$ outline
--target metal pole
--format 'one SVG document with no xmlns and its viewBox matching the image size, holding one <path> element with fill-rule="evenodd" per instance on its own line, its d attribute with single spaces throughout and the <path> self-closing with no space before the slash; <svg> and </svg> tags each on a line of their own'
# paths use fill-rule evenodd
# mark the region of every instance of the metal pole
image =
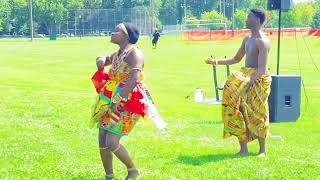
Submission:
<svg viewBox="0 0 320 180">
<path fill-rule="evenodd" d="M 109 37 L 109 21 L 110 23 L 108 16 L 108 10 L 104 10 L 106 15 L 106 27 L 107 25 L 106 29 L 107 27 L 107 33 Z"/>
<path fill-rule="evenodd" d="M 187 0 L 184 0 L 184 24 L 186 24 L 187 16 L 187 12 L 186 9 L 187 11 L 186 1 Z"/>
<path fill-rule="evenodd" d="M 98 21 L 97 19 L 98 23 L 98 28 L 97 26 L 99 34 L 100 37 L 100 20 L 99 22 L 100 14 L 100 9 L 98 9 Z"/>
<path fill-rule="evenodd" d="M 277 58 L 277 75 L 279 75 L 279 70 L 280 56 L 280 39 L 281 25 L 281 9 L 279 9 L 279 13 L 278 28 L 278 43 Z"/>
<path fill-rule="evenodd" d="M 225 11 L 226 0 L 224 0 L 224 1 L 223 5 L 224 3 L 223 11 L 223 15 L 226 16 Z"/>
<path fill-rule="evenodd" d="M 146 20 L 147 17 L 146 12 L 147 12 L 145 8 L 144 11 L 145 16 L 144 14 L 145 19 L 144 26 L 144 32 L 146 36 L 147 34 L 147 18 Z"/>
<path fill-rule="evenodd" d="M 68 21 L 68 10 L 67 13 L 67 37 L 69 34 Z"/>
<path fill-rule="evenodd" d="M 212 65 L 213 69 L 214 83 L 214 87 L 215 91 L 216 101 L 219 102 L 220 101 L 218 89 L 217 78 L 216 65 Z"/>
<path fill-rule="evenodd" d="M 91 18 L 89 19 L 90 23 L 90 32 L 87 32 L 87 34 L 88 34 L 92 33 L 93 29 L 92 31 L 93 27 L 92 29 L 92 19 Z M 91 8 L 90 13 L 90 17 L 92 17 L 92 12 L 93 10 Z"/>
<path fill-rule="evenodd" d="M 116 25 L 116 16 L 118 12 L 117 11 L 119 10 L 115 11 L 117 10 L 112 10 L 114 11 L 113 16 L 113 27 L 117 26 Z"/>
<path fill-rule="evenodd" d="M 140 8 L 139 19 L 139 24 L 140 32 L 143 33 L 143 30 L 142 25 L 143 27 L 142 18 L 141 10 Z"/>
<path fill-rule="evenodd" d="M 153 28 L 154 21 L 153 23 L 154 19 L 154 15 L 153 4 L 153 0 L 151 0 L 150 7 L 151 5 L 151 34 L 153 31 L 154 26 Z"/>
<path fill-rule="evenodd" d="M 33 12 L 32 7 L 32 0 L 29 0 L 29 6 L 30 20 L 30 31 L 31 41 L 33 41 L 34 36 L 33 31 L 34 33 L 33 24 L 33 17 L 32 10 Z"/>
<path fill-rule="evenodd" d="M 230 65 L 226 65 L 227 71 L 227 79 L 230 75 Z"/>
<path fill-rule="evenodd" d="M 232 0 L 232 32 L 234 29 L 234 17 L 235 7 L 234 4 L 235 6 L 234 2 L 235 4 L 234 0 Z"/>
<path fill-rule="evenodd" d="M 76 36 L 76 25 L 77 21 L 76 20 L 77 16 L 75 11 L 75 15 L 74 20 L 75 18 L 74 25 L 74 36 Z"/>
<path fill-rule="evenodd" d="M 82 16 L 80 14 L 79 16 L 79 31 L 80 41 L 82 39 L 81 35 L 83 32 L 81 30 L 81 20 Z M 82 33 L 81 34 L 81 32 L 82 32 Z"/>
<path fill-rule="evenodd" d="M 227 79 L 230 75 L 230 65 L 226 65 L 227 73 Z M 227 57 L 227 56 L 225 56 L 224 58 L 226 61 Z"/>
</svg>

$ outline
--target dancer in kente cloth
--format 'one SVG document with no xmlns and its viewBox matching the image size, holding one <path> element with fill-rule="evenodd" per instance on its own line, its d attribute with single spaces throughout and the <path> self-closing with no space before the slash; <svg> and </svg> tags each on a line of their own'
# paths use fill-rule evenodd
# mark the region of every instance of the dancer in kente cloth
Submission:
<svg viewBox="0 0 320 180">
<path fill-rule="evenodd" d="M 120 23 L 115 29 L 111 37 L 111 42 L 115 44 L 119 45 L 120 49 L 116 52 L 106 57 L 98 57 L 96 60 L 98 71 L 93 75 L 92 80 L 98 94 L 97 100 L 93 107 L 92 118 L 92 122 L 97 124 L 99 131 L 99 140 L 100 154 L 106 175 L 106 179 L 114 179 L 112 164 L 113 154 L 126 165 L 128 173 L 126 179 L 134 179 L 140 174 L 132 161 L 125 147 L 119 143 L 121 137 L 129 134 L 141 116 L 142 117 L 149 116 L 156 124 L 159 129 L 165 129 L 166 125 L 161 118 L 153 103 L 149 92 L 143 82 L 143 78 L 144 57 L 142 51 L 135 47 L 139 37 L 139 33 L 137 29 L 133 24 L 127 23 Z M 109 66 L 109 70 L 104 69 Z"/>
<path fill-rule="evenodd" d="M 226 60 L 217 60 L 209 57 L 206 61 L 207 64 L 222 65 L 227 65 L 239 63 L 245 54 L 246 56 L 245 67 L 242 67 L 240 71 L 232 73 L 228 79 L 224 87 L 222 105 L 222 117 L 224 124 L 224 129 L 223 134 L 224 138 L 230 137 L 232 134 L 238 138 L 240 146 L 240 152 L 236 155 L 247 155 L 248 153 L 247 143 L 257 138 L 259 141 L 260 150 L 259 151 L 259 157 L 264 157 L 266 152 L 265 143 L 268 132 L 269 124 L 268 95 L 269 97 L 271 82 L 271 78 L 267 71 L 268 56 L 270 48 L 270 41 L 267 37 L 261 30 L 261 28 L 265 20 L 265 11 L 258 9 L 252 9 L 249 14 L 246 22 L 247 26 L 251 31 L 251 35 L 244 38 L 241 46 L 237 53 L 233 58 Z"/>
</svg>

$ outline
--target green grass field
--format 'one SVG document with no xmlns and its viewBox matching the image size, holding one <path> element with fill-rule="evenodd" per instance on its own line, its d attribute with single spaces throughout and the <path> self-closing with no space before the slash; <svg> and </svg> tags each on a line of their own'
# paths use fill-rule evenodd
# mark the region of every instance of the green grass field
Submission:
<svg viewBox="0 0 320 180">
<path fill-rule="evenodd" d="M 181 41 L 174 37 L 161 37 L 157 51 L 152 49 L 148 38 L 142 38 L 138 45 L 145 54 L 145 65 L 146 81 L 161 114 L 169 126 L 168 134 L 160 134 L 150 121 L 141 120 L 129 136 L 122 139 L 122 143 L 127 147 L 141 175 L 139 179 L 150 180 L 154 179 L 169 180 L 243 179 L 320 179 L 320 110 L 320 74 L 315 67 L 308 52 L 308 47 L 315 62 L 320 68 L 320 39 L 298 37 L 297 41 L 293 38 L 283 38 L 281 49 L 281 74 L 300 74 L 299 65 L 300 60 L 302 77 L 305 85 L 306 93 L 302 90 L 301 118 L 295 123 L 283 123 L 271 124 L 270 131 L 271 135 L 267 143 L 267 158 L 257 158 L 258 142 L 254 141 L 249 146 L 250 156 L 241 158 L 233 157 L 238 150 L 237 138 L 222 139 L 221 107 L 217 105 L 194 104 L 192 95 L 195 88 L 200 86 L 206 93 L 207 97 L 214 97 L 212 86 L 213 82 L 211 66 L 203 64 L 203 60 L 212 53 L 218 57 L 233 56 L 242 40 L 232 40 L 220 42 L 210 42 L 194 43 Z M 91 109 L 96 94 L 90 79 L 96 69 L 94 57 L 117 50 L 116 46 L 109 43 L 109 38 L 85 38 L 81 40 L 75 39 L 60 39 L 56 41 L 38 40 L 32 43 L 24 39 L 17 40 L 0 39 L 0 179 L 103 179 L 104 171 L 100 160 L 97 137 L 98 130 L 88 128 Z M 124 179 L 126 172 L 125 166 L 114 158 L 114 171 L 117 179 Z M 271 72 L 276 73 L 276 40 L 274 38 L 269 63 Z M 220 82 L 225 79 L 225 67 L 219 67 Z M 243 63 L 232 66 L 233 70 L 242 67 Z M 191 98 L 184 98 L 191 94 Z"/>
</svg>

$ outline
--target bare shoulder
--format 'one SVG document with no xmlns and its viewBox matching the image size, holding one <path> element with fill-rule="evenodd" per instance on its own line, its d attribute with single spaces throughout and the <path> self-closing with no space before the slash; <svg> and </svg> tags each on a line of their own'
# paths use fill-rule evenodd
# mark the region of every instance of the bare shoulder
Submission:
<svg viewBox="0 0 320 180">
<path fill-rule="evenodd" d="M 135 47 L 129 55 L 130 57 L 131 55 L 131 59 L 132 58 L 140 60 L 143 60 L 144 58 L 143 52 L 138 48 Z"/>
<path fill-rule="evenodd" d="M 270 49 L 270 40 L 265 36 L 266 37 L 257 38 L 256 41 L 259 47 L 259 49 L 268 49 L 266 50 Z"/>
<path fill-rule="evenodd" d="M 251 36 L 245 36 L 243 40 L 243 43 L 246 43 L 247 41 L 250 37 Z"/>
<path fill-rule="evenodd" d="M 143 53 L 140 49 L 135 47 L 132 53 L 134 53 L 132 54 L 139 58 L 143 58 L 144 57 Z"/>
<path fill-rule="evenodd" d="M 139 64 L 143 64 L 144 58 L 144 56 L 141 50 L 135 47 L 128 55 L 127 58 L 126 57 L 128 63 L 132 65 Z"/>
</svg>

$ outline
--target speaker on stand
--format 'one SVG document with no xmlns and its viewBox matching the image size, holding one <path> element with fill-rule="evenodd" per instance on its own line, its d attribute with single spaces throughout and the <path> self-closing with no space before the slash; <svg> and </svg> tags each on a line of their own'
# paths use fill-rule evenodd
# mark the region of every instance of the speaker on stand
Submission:
<svg viewBox="0 0 320 180">
<path fill-rule="evenodd" d="M 293 8 L 293 0 L 268 0 L 268 5 L 267 3 L 268 10 L 280 10 L 285 11 L 292 10 Z"/>
<path fill-rule="evenodd" d="M 269 97 L 269 114 L 270 122 L 294 122 L 298 119 L 300 115 L 301 97 L 301 75 L 279 75 L 280 53 L 280 43 L 281 21 L 281 11 L 287 11 L 293 9 L 293 0 L 268 0 L 268 10 L 279 10 L 278 33 L 278 38 L 277 61 L 277 75 L 272 75 L 271 91 Z"/>
</svg>

